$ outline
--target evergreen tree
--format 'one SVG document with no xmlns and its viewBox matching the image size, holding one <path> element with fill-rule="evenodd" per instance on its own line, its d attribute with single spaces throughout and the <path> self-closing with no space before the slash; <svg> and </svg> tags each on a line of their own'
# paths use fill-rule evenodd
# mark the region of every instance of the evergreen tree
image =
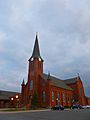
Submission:
<svg viewBox="0 0 90 120">
<path fill-rule="evenodd" d="M 32 98 L 31 104 L 33 108 L 37 108 L 38 106 L 38 95 L 35 91 Z"/>
</svg>

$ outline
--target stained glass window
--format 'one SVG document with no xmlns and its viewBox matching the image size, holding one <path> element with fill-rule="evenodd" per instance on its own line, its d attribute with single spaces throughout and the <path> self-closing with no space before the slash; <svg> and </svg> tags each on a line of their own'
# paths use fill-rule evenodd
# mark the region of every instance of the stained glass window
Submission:
<svg viewBox="0 0 90 120">
<path fill-rule="evenodd" d="M 44 90 L 42 93 L 42 99 L 44 103 L 46 100 L 46 94 Z"/>
<path fill-rule="evenodd" d="M 54 92 L 52 90 L 52 103 L 54 100 Z"/>
<path fill-rule="evenodd" d="M 58 99 L 60 102 L 60 93 L 58 93 Z"/>
<path fill-rule="evenodd" d="M 33 80 L 31 80 L 30 83 L 30 90 L 34 89 L 33 88 Z"/>
</svg>

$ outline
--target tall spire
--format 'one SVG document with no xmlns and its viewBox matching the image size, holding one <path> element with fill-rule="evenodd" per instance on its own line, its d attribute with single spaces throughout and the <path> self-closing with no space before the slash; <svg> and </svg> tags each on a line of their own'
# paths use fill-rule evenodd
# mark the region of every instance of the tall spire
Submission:
<svg viewBox="0 0 90 120">
<path fill-rule="evenodd" d="M 23 79 L 22 85 L 25 85 L 24 78 Z"/>
<path fill-rule="evenodd" d="M 40 57 L 40 53 L 38 41 L 38 36 L 36 32 L 36 35 L 34 47 L 32 55 L 32 57 L 36 57 L 34 58 Z"/>
<path fill-rule="evenodd" d="M 50 72 L 48 72 L 48 79 L 50 79 Z"/>
<path fill-rule="evenodd" d="M 77 74 L 77 80 L 81 79 L 80 78 L 80 74 L 78 72 Z"/>
<path fill-rule="evenodd" d="M 41 58 L 41 60 L 43 60 L 40 55 L 39 45 L 38 40 L 38 34 L 36 32 L 36 35 L 34 47 L 32 55 L 30 59 L 33 58 Z"/>
</svg>

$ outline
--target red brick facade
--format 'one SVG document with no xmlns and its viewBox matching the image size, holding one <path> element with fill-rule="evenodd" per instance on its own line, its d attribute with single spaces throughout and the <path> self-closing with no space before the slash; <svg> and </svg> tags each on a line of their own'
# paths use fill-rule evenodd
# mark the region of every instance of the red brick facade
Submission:
<svg viewBox="0 0 90 120">
<path fill-rule="evenodd" d="M 81 80 L 79 76 L 78 75 L 76 82 L 75 83 L 67 84 L 68 85 L 73 89 L 73 96 L 74 100 L 79 101 L 79 102 L 81 105 L 85 105 L 86 104 L 85 99 L 84 88 Z"/>
<path fill-rule="evenodd" d="M 90 105 L 90 98 L 86 97 L 86 105 Z"/>
<path fill-rule="evenodd" d="M 43 62 L 44 62 L 40 55 L 40 53 L 39 48 L 37 34 L 36 37 L 35 44 L 34 48 L 33 53 L 30 59 L 29 58 L 28 75 L 28 80 L 26 84 L 25 84 L 23 80 L 21 93 L 22 97 L 22 102 L 21 100 L 22 106 L 30 107 L 31 105 L 31 101 L 33 97 L 33 94 L 36 92 L 38 96 L 38 101 L 39 106 L 46 107 L 55 106 L 53 105 L 60 104 L 64 106 L 70 106 L 75 102 L 77 101 L 78 102 L 82 105 L 86 105 L 86 99 L 85 97 L 83 85 L 81 80 L 79 76 L 78 76 L 75 78 L 73 78 L 73 83 L 72 80 L 61 80 L 57 82 L 57 78 L 50 76 L 50 74 L 46 76 L 48 77 L 46 78 L 44 78 L 43 75 Z M 72 81 L 68 83 L 67 81 Z M 89 101 L 88 103 L 90 103 Z"/>
</svg>

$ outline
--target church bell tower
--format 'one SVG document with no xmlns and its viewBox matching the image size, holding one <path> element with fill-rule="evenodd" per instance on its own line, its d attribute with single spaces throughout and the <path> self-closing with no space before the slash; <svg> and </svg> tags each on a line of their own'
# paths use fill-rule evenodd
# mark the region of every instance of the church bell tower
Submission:
<svg viewBox="0 0 90 120">
<path fill-rule="evenodd" d="M 43 60 L 40 54 L 40 52 L 38 40 L 38 35 L 36 34 L 34 47 L 33 50 L 32 54 L 29 60 L 28 76 L 28 81 L 30 89 L 30 93 L 37 92 L 38 92 L 39 77 L 40 75 L 42 78 L 43 72 Z"/>
</svg>

